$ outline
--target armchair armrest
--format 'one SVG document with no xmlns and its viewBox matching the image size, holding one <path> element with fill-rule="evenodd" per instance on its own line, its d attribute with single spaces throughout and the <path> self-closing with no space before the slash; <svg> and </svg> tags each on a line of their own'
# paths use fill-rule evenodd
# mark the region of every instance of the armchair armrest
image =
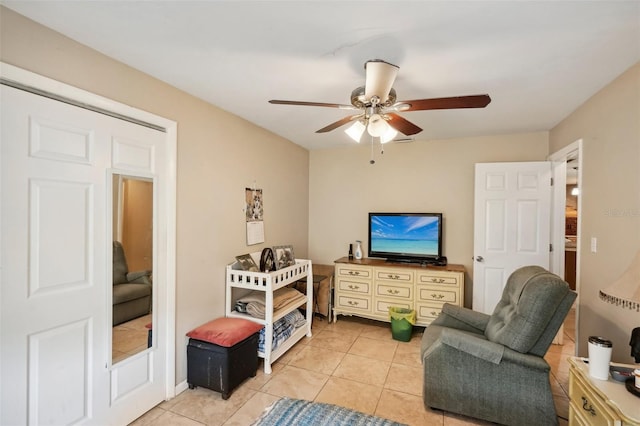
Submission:
<svg viewBox="0 0 640 426">
<path fill-rule="evenodd" d="M 498 365 L 501 361 L 505 350 L 504 346 L 487 340 L 482 336 L 475 336 L 469 333 L 460 330 L 448 328 L 443 328 L 440 335 L 441 342 L 446 345 L 473 356 Z"/>
<path fill-rule="evenodd" d="M 126 274 L 127 281 L 130 283 L 134 283 L 149 284 L 151 283 L 151 271 L 147 270 L 143 271 L 130 272 Z"/>
<path fill-rule="evenodd" d="M 489 321 L 490 316 L 486 314 L 455 305 L 445 303 L 441 313 L 432 324 L 439 325 L 483 333 Z"/>
<path fill-rule="evenodd" d="M 544 358 L 529 354 L 524 354 L 513 350 L 498 343 L 487 340 L 482 336 L 474 336 L 473 334 L 459 330 L 443 328 L 440 335 L 441 342 L 446 345 L 473 356 L 495 364 L 499 364 L 506 361 L 534 370 L 548 371 L 550 367 Z"/>
</svg>

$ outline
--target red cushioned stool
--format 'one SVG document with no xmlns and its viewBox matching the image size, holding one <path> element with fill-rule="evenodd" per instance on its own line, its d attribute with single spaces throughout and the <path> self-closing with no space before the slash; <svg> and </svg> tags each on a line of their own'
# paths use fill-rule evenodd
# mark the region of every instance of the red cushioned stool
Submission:
<svg viewBox="0 0 640 426">
<path fill-rule="evenodd" d="M 200 386 L 216 391 L 221 392 L 223 399 L 228 399 L 232 390 L 249 377 L 255 377 L 258 365 L 258 334 L 263 325 L 248 320 L 237 318 L 219 318 L 198 327 L 186 334 L 190 337 L 187 349 L 187 360 L 188 364 L 187 381 L 190 389 Z"/>
</svg>

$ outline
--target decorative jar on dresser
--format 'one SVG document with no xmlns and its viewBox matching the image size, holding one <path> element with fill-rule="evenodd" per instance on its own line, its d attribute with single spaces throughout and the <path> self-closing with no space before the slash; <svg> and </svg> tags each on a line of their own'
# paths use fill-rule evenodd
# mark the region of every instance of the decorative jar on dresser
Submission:
<svg viewBox="0 0 640 426">
<path fill-rule="evenodd" d="M 337 315 L 352 315 L 377 320 L 389 322 L 389 307 L 392 306 L 416 310 L 416 325 L 427 326 L 438 316 L 445 302 L 463 307 L 464 301 L 464 266 L 452 264 L 445 266 L 436 266 L 388 262 L 381 259 L 364 258 L 359 260 L 344 257 L 335 261 L 334 310 L 334 321 L 337 321 Z"/>
</svg>

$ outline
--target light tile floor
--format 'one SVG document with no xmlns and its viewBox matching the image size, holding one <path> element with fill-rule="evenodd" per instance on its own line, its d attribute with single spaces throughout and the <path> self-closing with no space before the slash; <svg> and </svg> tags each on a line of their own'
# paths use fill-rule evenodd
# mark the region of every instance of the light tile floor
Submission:
<svg viewBox="0 0 640 426">
<path fill-rule="evenodd" d="M 233 392 L 228 400 L 222 400 L 220 393 L 202 388 L 187 390 L 170 400 L 162 403 L 135 421 L 133 425 L 203 425 L 248 426 L 270 405 L 283 396 L 336 404 L 410 425 L 489 425 L 489 423 L 436 410 L 425 409 L 421 398 L 422 370 L 419 358 L 420 341 L 423 329 L 416 326 L 411 342 L 399 342 L 392 339 L 389 324 L 356 318 L 340 317 L 337 323 L 328 324 L 326 320 L 314 318 L 313 337 L 303 339 L 273 365 L 272 375 L 265 375 L 261 367 L 255 377 L 247 380 Z M 563 346 L 552 345 L 545 357 L 552 367 L 551 384 L 560 425 L 566 425 L 568 416 L 568 357 L 574 354 L 574 335 L 575 313 L 572 311 L 565 322 Z"/>
<path fill-rule="evenodd" d="M 130 356 L 147 349 L 148 337 L 148 330 L 145 326 L 151 322 L 152 314 L 148 314 L 125 323 L 120 324 L 114 327 L 112 333 L 112 362 L 116 363 Z"/>
</svg>

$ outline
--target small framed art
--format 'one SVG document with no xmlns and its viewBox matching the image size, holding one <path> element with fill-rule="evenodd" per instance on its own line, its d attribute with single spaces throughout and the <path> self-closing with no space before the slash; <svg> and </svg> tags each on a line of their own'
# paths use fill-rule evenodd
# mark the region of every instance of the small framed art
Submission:
<svg viewBox="0 0 640 426">
<path fill-rule="evenodd" d="M 281 246 L 274 246 L 273 248 L 276 266 L 278 270 L 290 266 L 295 265 L 295 257 L 294 253 L 293 246 L 289 245 L 283 245 Z"/>
<path fill-rule="evenodd" d="M 253 259 L 250 254 L 245 254 L 237 256 L 236 255 L 236 259 L 240 264 L 243 270 L 248 271 L 254 272 L 258 272 L 260 271 L 258 266 Z"/>
</svg>

